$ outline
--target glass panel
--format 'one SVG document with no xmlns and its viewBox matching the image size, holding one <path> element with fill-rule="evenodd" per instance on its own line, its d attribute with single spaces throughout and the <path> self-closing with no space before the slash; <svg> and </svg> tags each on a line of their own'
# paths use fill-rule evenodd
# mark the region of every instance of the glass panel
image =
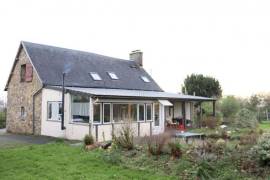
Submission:
<svg viewBox="0 0 270 180">
<path fill-rule="evenodd" d="M 150 82 L 150 80 L 145 76 L 141 76 L 142 80 L 145 82 Z"/>
<path fill-rule="evenodd" d="M 108 73 L 111 78 L 112 79 L 117 80 L 118 78 L 118 76 L 113 72 L 108 72 Z"/>
<path fill-rule="evenodd" d="M 48 114 L 47 116 L 48 120 L 61 120 L 62 108 L 62 103 L 60 102 L 48 102 Z"/>
<path fill-rule="evenodd" d="M 139 121 L 144 121 L 145 117 L 145 113 L 144 104 L 139 104 Z"/>
<path fill-rule="evenodd" d="M 135 104 L 113 104 L 113 118 L 114 122 L 127 121 L 137 121 L 137 105 Z"/>
<path fill-rule="evenodd" d="M 147 120 L 152 120 L 152 105 L 151 104 L 147 104 L 146 107 L 147 108 L 146 112 L 147 116 L 146 114 Z"/>
<path fill-rule="evenodd" d="M 160 104 L 156 103 L 154 105 L 155 110 L 154 108 L 155 112 L 155 117 L 154 115 L 155 119 L 153 120 L 155 120 L 154 124 L 155 126 L 159 126 L 160 122 L 159 118 L 160 120 L 159 115 L 160 117 L 159 112 L 159 105 Z"/>
<path fill-rule="evenodd" d="M 72 102 L 71 109 L 73 122 L 85 123 L 89 123 L 89 97 L 85 96 L 77 95 L 73 95 L 72 98 Z"/>
<path fill-rule="evenodd" d="M 109 104 L 104 104 L 104 123 L 106 123 L 110 122 L 110 109 L 111 105 Z"/>
<path fill-rule="evenodd" d="M 98 73 L 95 72 L 91 72 L 90 74 L 93 79 L 96 80 L 102 80 Z"/>
<path fill-rule="evenodd" d="M 48 119 L 52 119 L 52 104 L 50 103 L 48 103 Z"/>
<path fill-rule="evenodd" d="M 96 123 L 100 123 L 101 117 L 101 104 L 94 104 L 93 107 L 93 122 Z"/>
</svg>

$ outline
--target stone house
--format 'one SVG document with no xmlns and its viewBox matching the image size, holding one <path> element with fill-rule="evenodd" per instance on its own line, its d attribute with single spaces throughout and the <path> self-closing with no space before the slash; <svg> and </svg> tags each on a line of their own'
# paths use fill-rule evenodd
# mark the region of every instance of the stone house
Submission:
<svg viewBox="0 0 270 180">
<path fill-rule="evenodd" d="M 20 45 L 10 74 L 5 89 L 8 93 L 7 104 L 7 132 L 41 135 L 81 140 L 85 135 L 90 133 L 99 141 L 107 140 L 111 139 L 113 133 L 117 133 L 121 127 L 125 122 L 130 122 L 135 134 L 141 136 L 161 133 L 165 131 L 166 124 L 176 118 L 181 119 L 181 124 L 185 127 L 189 126 L 192 121 L 194 106 L 194 102 L 211 101 L 215 99 L 209 98 L 164 92 L 149 74 L 143 69 L 143 55 L 141 51 L 134 51 L 130 53 L 130 60 L 125 60 L 91 53 L 68 49 L 32 43 L 22 41 Z"/>
</svg>

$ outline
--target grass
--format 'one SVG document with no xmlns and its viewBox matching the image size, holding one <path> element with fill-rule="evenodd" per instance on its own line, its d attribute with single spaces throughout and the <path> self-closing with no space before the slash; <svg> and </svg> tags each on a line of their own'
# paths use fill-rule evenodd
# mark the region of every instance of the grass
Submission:
<svg viewBox="0 0 270 180">
<path fill-rule="evenodd" d="M 263 121 L 259 124 L 259 128 L 267 132 L 270 132 L 270 121 Z"/>
<path fill-rule="evenodd" d="M 97 150 L 89 152 L 84 151 L 81 147 L 75 147 L 62 143 L 51 143 L 53 144 L 25 146 L 21 147 L 0 149 L 0 175 L 1 179 L 169 179 L 174 177 L 162 175 L 155 171 L 134 169 L 112 164 L 107 162 L 102 159 L 102 150 Z"/>
</svg>

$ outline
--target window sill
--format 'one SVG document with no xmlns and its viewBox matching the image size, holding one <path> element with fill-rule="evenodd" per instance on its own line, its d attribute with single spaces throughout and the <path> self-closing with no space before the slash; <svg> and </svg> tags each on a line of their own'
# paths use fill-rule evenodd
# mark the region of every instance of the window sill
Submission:
<svg viewBox="0 0 270 180">
<path fill-rule="evenodd" d="M 77 125 L 88 126 L 89 126 L 89 123 L 85 123 L 75 122 L 69 122 L 69 124 Z"/>
<path fill-rule="evenodd" d="M 60 124 L 61 120 L 59 120 L 47 119 L 47 121 L 52 122 L 59 122 Z"/>
</svg>

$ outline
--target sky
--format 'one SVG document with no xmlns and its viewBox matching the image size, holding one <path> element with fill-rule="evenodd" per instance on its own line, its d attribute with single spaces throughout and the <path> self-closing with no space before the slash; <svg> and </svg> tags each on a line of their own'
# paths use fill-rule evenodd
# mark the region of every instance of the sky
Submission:
<svg viewBox="0 0 270 180">
<path fill-rule="evenodd" d="M 270 1 L 252 0 L 166 0 L 162 1 L 156 0 L 113 0 L 99 0 L 93 1 L 87 0 L 2 0 L 0 5 L 0 99 L 6 96 L 4 89 L 7 80 L 21 40 L 87 51 L 124 59 L 129 59 L 129 52 L 139 49 L 144 53 L 143 62 L 145 68 L 165 91 L 174 92 L 179 92 L 186 76 L 193 73 L 211 76 L 219 80 L 223 90 L 223 95 L 249 96 L 256 93 L 270 92 L 270 79 L 269 75 L 270 67 Z"/>
</svg>

